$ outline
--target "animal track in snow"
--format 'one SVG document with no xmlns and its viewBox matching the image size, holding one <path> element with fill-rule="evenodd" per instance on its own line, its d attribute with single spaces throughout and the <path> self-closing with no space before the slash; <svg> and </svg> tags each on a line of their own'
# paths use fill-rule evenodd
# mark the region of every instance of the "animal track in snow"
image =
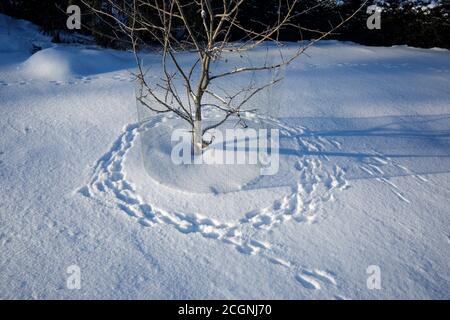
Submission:
<svg viewBox="0 0 450 320">
<path fill-rule="evenodd" d="M 298 282 L 304 287 L 308 289 L 321 289 L 321 285 L 320 284 L 315 277 L 310 276 L 310 275 L 298 273 L 295 277 Z"/>
<path fill-rule="evenodd" d="M 84 84 L 88 84 L 94 81 L 103 79 L 124 82 L 133 82 L 137 78 L 130 73 L 116 73 L 111 75 L 103 75 L 81 76 L 75 76 L 67 79 L 61 80 L 48 80 L 47 83 L 51 85 L 59 86 L 74 85 Z M 4 80 L 0 80 L 0 87 L 15 86 L 21 86 L 28 85 L 42 81 L 37 79 L 22 79 L 11 82 L 5 82 Z"/>
<path fill-rule="evenodd" d="M 170 212 L 147 203 L 136 193 L 136 189 L 131 182 L 127 181 L 123 169 L 123 163 L 127 153 L 133 145 L 140 131 L 145 131 L 168 119 L 161 115 L 141 124 L 137 123 L 128 125 L 112 145 L 111 149 L 100 158 L 95 165 L 93 174 L 90 182 L 78 190 L 82 195 L 96 200 L 100 200 L 112 207 L 117 207 L 136 220 L 144 227 L 150 227 L 157 224 L 170 225 L 183 234 L 197 233 L 207 239 L 212 239 L 231 245 L 239 252 L 246 255 L 256 255 L 266 259 L 270 262 L 292 271 L 300 269 L 294 263 L 272 255 L 271 244 L 257 239 L 258 232 L 270 230 L 275 226 L 292 219 L 299 222 L 314 222 L 322 201 L 327 201 L 333 199 L 330 195 L 333 191 L 346 189 L 347 183 L 344 177 L 345 171 L 336 165 L 330 172 L 320 172 L 324 169 L 321 160 L 300 156 L 296 166 L 299 176 L 299 182 L 290 193 L 267 208 L 257 209 L 247 213 L 243 218 L 234 223 L 226 223 L 214 220 L 199 214 L 186 214 L 178 212 Z M 309 286 L 320 288 L 322 282 L 336 284 L 331 275 L 327 277 L 325 272 L 319 271 L 310 272 L 302 268 L 295 274 L 306 283 L 313 283 Z M 260 120 L 279 127 L 284 135 L 294 137 L 304 133 L 304 128 L 292 128 L 275 119 L 266 118 Z M 310 151 L 319 148 L 315 145 L 322 145 L 327 144 L 339 146 L 337 142 L 324 138 L 319 141 L 304 141 L 298 137 L 299 147 L 306 148 Z"/>
<path fill-rule="evenodd" d="M 292 261 L 288 261 L 280 257 L 274 257 L 271 244 L 257 239 L 262 233 L 290 220 L 309 223 L 316 223 L 326 201 L 334 201 L 336 192 L 347 189 L 349 185 L 345 177 L 346 170 L 338 165 L 331 163 L 327 157 L 308 155 L 314 152 L 321 152 L 328 146 L 340 149 L 341 143 L 332 139 L 309 134 L 306 128 L 289 126 L 276 119 L 258 116 L 257 120 L 279 128 L 282 136 L 292 138 L 298 146 L 298 156 L 294 172 L 298 182 L 292 187 L 291 192 L 267 207 L 254 209 L 235 222 L 222 222 L 206 217 L 200 213 L 190 214 L 179 212 L 171 212 L 147 203 L 137 194 L 135 186 L 126 179 L 123 166 L 127 153 L 133 146 L 139 132 L 148 130 L 171 118 L 159 115 L 146 122 L 128 125 L 106 153 L 95 164 L 93 174 L 88 184 L 78 190 L 81 194 L 92 199 L 103 202 L 112 207 L 117 207 L 145 227 L 151 227 L 155 225 L 170 225 L 183 234 L 198 233 L 206 239 L 218 241 L 232 246 L 240 253 L 251 256 L 258 256 L 291 272 L 295 280 L 304 287 L 310 289 L 319 289 L 326 285 L 336 286 L 336 280 L 331 273 L 319 270 L 309 270 Z M 382 174 L 382 167 L 389 164 L 389 159 L 377 154 L 362 166 L 368 172 Z M 393 188 L 402 196 L 398 188 L 389 181 L 380 180 Z"/>
<path fill-rule="evenodd" d="M 328 284 L 336 286 L 336 281 L 334 277 L 331 273 L 325 271 L 314 269 L 316 270 L 307 270 L 305 269 L 295 274 L 295 278 L 302 286 L 308 289 L 321 289 L 321 285 Z"/>
<path fill-rule="evenodd" d="M 426 178 L 416 173 L 404 166 L 396 162 L 395 160 L 376 151 L 373 151 L 373 155 L 364 158 L 363 163 L 359 165 L 359 168 L 370 176 L 374 178 L 378 181 L 388 186 L 393 194 L 397 196 L 399 200 L 408 204 L 412 203 L 411 202 L 396 184 L 395 184 L 386 176 L 385 172 L 394 169 L 399 170 L 401 174 L 411 176 L 420 184 L 428 182 Z"/>
</svg>

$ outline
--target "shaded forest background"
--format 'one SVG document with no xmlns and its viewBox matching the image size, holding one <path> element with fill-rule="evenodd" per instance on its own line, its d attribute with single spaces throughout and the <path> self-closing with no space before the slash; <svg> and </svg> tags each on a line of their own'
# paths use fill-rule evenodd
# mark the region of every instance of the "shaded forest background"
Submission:
<svg viewBox="0 0 450 320">
<path fill-rule="evenodd" d="M 385 1 L 369 1 L 366 6 L 376 4 L 383 9 L 381 16 L 381 29 L 369 30 L 366 25 L 366 21 L 369 15 L 364 8 L 349 22 L 335 33 L 329 36 L 328 39 L 345 40 L 367 45 L 386 46 L 407 44 L 411 46 L 428 48 L 433 47 L 450 48 L 450 0 L 387 0 Z M 66 27 L 66 22 L 68 15 L 64 12 L 69 5 L 74 4 L 81 6 L 83 28 L 76 32 L 92 36 L 97 44 L 107 47 L 122 48 L 127 48 L 127 40 L 114 26 L 114 22 L 95 15 L 78 0 L 59 0 L 55 1 L 37 0 L 0 0 L 0 12 L 17 18 L 29 20 L 41 27 L 43 32 L 52 36 L 54 42 L 67 41 L 61 35 L 69 32 Z M 318 33 L 306 29 L 326 31 L 350 15 L 363 4 L 365 0 L 301 0 L 296 12 L 300 13 L 321 3 L 316 8 L 305 13 L 299 14 L 295 19 L 295 24 L 305 28 L 300 32 L 296 29 L 285 28 L 280 34 L 280 40 L 285 41 L 307 40 L 318 37 Z M 239 20 L 249 28 L 256 30 L 262 27 L 260 22 L 271 23 L 276 22 L 279 0 L 247 0 L 240 11 Z M 115 14 L 113 8 L 104 0 L 84 0 L 92 6 Z M 193 16 L 193 21 L 199 17 L 199 12 L 189 12 Z M 130 0 L 116 0 L 117 5 L 122 5 Z M 240 39 L 241 35 L 237 32 L 233 35 L 233 39 Z M 145 39 L 150 43 L 155 39 Z M 183 36 L 182 31 L 179 36 Z"/>
</svg>

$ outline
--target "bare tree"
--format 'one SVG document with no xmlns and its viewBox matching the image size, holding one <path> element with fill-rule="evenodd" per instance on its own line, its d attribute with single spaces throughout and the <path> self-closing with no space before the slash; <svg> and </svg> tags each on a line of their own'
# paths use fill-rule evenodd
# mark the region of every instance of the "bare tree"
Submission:
<svg viewBox="0 0 450 320">
<path fill-rule="evenodd" d="M 282 77 L 276 77 L 263 84 L 250 84 L 231 92 L 219 92 L 214 84 L 226 82 L 239 75 L 245 73 L 276 70 L 291 63 L 318 41 L 328 36 L 353 17 L 362 7 L 336 25 L 326 31 L 310 30 L 294 24 L 294 19 L 306 11 L 298 12 L 297 7 L 300 0 L 278 0 L 276 21 L 270 25 L 262 21 L 257 22 L 262 26 L 256 30 L 252 30 L 239 21 L 239 12 L 246 0 L 125 0 L 119 1 L 105 0 L 111 10 L 90 8 L 97 14 L 114 22 L 113 28 L 119 28 L 130 40 L 136 59 L 140 88 L 137 99 L 150 110 L 157 113 L 172 113 L 186 121 L 191 128 L 194 154 L 200 154 L 207 143 L 203 138 L 205 133 L 224 124 L 231 117 L 236 117 L 240 122 L 244 112 L 256 112 L 256 108 L 248 108 L 249 102 L 262 91 L 280 81 Z M 275 62 L 261 61 L 260 65 L 235 66 L 228 70 L 218 72 L 212 68 L 212 63 L 230 55 L 240 55 L 258 47 L 266 41 L 272 41 L 280 47 L 279 36 L 284 27 L 300 31 L 305 30 L 316 32 L 318 37 L 286 55 L 280 50 Z M 151 83 L 146 78 L 146 74 L 139 55 L 140 48 L 150 40 L 156 40 L 159 44 L 162 61 L 162 78 Z M 213 108 L 224 115 L 219 120 L 207 126 L 203 126 L 202 110 L 206 107 Z M 191 64 L 181 63 L 179 55 L 186 52 L 193 52 L 196 58 Z M 241 35 L 239 39 L 231 39 L 237 34 Z M 316 5 L 308 11 L 322 4 L 319 0 Z"/>
</svg>

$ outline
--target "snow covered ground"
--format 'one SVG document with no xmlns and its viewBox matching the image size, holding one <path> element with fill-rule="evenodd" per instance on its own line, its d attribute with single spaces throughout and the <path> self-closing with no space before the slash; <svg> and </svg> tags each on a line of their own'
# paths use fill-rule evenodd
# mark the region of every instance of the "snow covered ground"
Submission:
<svg viewBox="0 0 450 320">
<path fill-rule="evenodd" d="M 450 56 L 448 50 L 432 49 L 368 47 L 325 40 L 285 70 L 286 78 L 279 90 L 278 106 L 271 116 L 264 114 L 252 120 L 281 130 L 281 178 L 230 192 L 195 192 L 156 182 L 144 169 L 140 137 L 174 120 L 160 116 L 143 123 L 138 121 L 134 95 L 133 58 L 129 53 L 83 46 L 53 45 L 30 24 L 0 16 L 0 298 L 68 299 L 83 298 L 156 298 L 179 299 L 203 298 L 350 299 L 383 298 L 450 298 Z M 78 265 L 81 271 L 81 290 L 70 290 L 66 287 L 67 267 Z M 381 289 L 368 289 L 369 265 L 380 268 Z M 157 55 L 147 55 L 146 65 L 157 69 L 159 62 Z M 30 54 L 31 41 L 38 41 L 45 50 Z"/>
</svg>

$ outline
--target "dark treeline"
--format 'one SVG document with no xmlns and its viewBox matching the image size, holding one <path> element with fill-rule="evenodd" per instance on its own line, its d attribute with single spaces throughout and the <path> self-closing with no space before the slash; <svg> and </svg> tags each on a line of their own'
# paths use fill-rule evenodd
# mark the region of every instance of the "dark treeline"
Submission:
<svg viewBox="0 0 450 320">
<path fill-rule="evenodd" d="M 366 25 L 366 21 L 369 15 L 366 11 L 366 7 L 374 3 L 370 2 L 356 16 L 336 32 L 327 38 L 331 39 L 346 40 L 368 45 L 388 46 L 405 44 L 418 47 L 439 47 L 450 48 L 450 0 L 441 0 L 437 5 L 429 6 L 430 0 L 389 0 L 377 5 L 383 8 L 381 15 L 381 29 L 369 30 Z M 42 27 L 43 31 L 53 36 L 55 42 L 60 41 L 59 33 L 66 30 L 66 8 L 73 3 L 81 7 L 83 27 L 81 32 L 87 35 L 92 35 L 98 44 L 109 47 L 124 47 L 124 42 L 116 39 L 125 39 L 122 35 L 115 33 L 117 28 L 112 28 L 114 22 L 95 15 L 78 0 L 62 0 L 56 1 L 34 0 L 0 0 L 0 11 L 14 17 L 29 20 Z M 365 0 L 345 0 L 341 1 L 329 0 L 302 0 L 296 11 L 299 15 L 295 19 L 295 24 L 303 28 L 301 32 L 296 28 L 282 30 L 279 40 L 288 41 L 306 40 L 318 37 L 318 33 L 312 30 L 326 31 L 338 24 L 363 4 Z M 279 0 L 247 0 L 240 11 L 240 21 L 253 30 L 257 30 L 264 27 L 261 22 L 269 24 L 277 19 L 277 15 Z M 84 0 L 94 7 L 114 13 L 105 0 Z M 241 35 L 236 31 L 233 35 L 233 39 L 239 39 Z M 199 13 L 192 12 L 194 21 Z M 123 3 L 130 0 L 117 0 L 116 3 Z M 315 9 L 304 12 L 307 8 Z M 320 2 L 320 6 L 314 7 Z M 151 42 L 151 38 L 146 41 Z"/>
</svg>

